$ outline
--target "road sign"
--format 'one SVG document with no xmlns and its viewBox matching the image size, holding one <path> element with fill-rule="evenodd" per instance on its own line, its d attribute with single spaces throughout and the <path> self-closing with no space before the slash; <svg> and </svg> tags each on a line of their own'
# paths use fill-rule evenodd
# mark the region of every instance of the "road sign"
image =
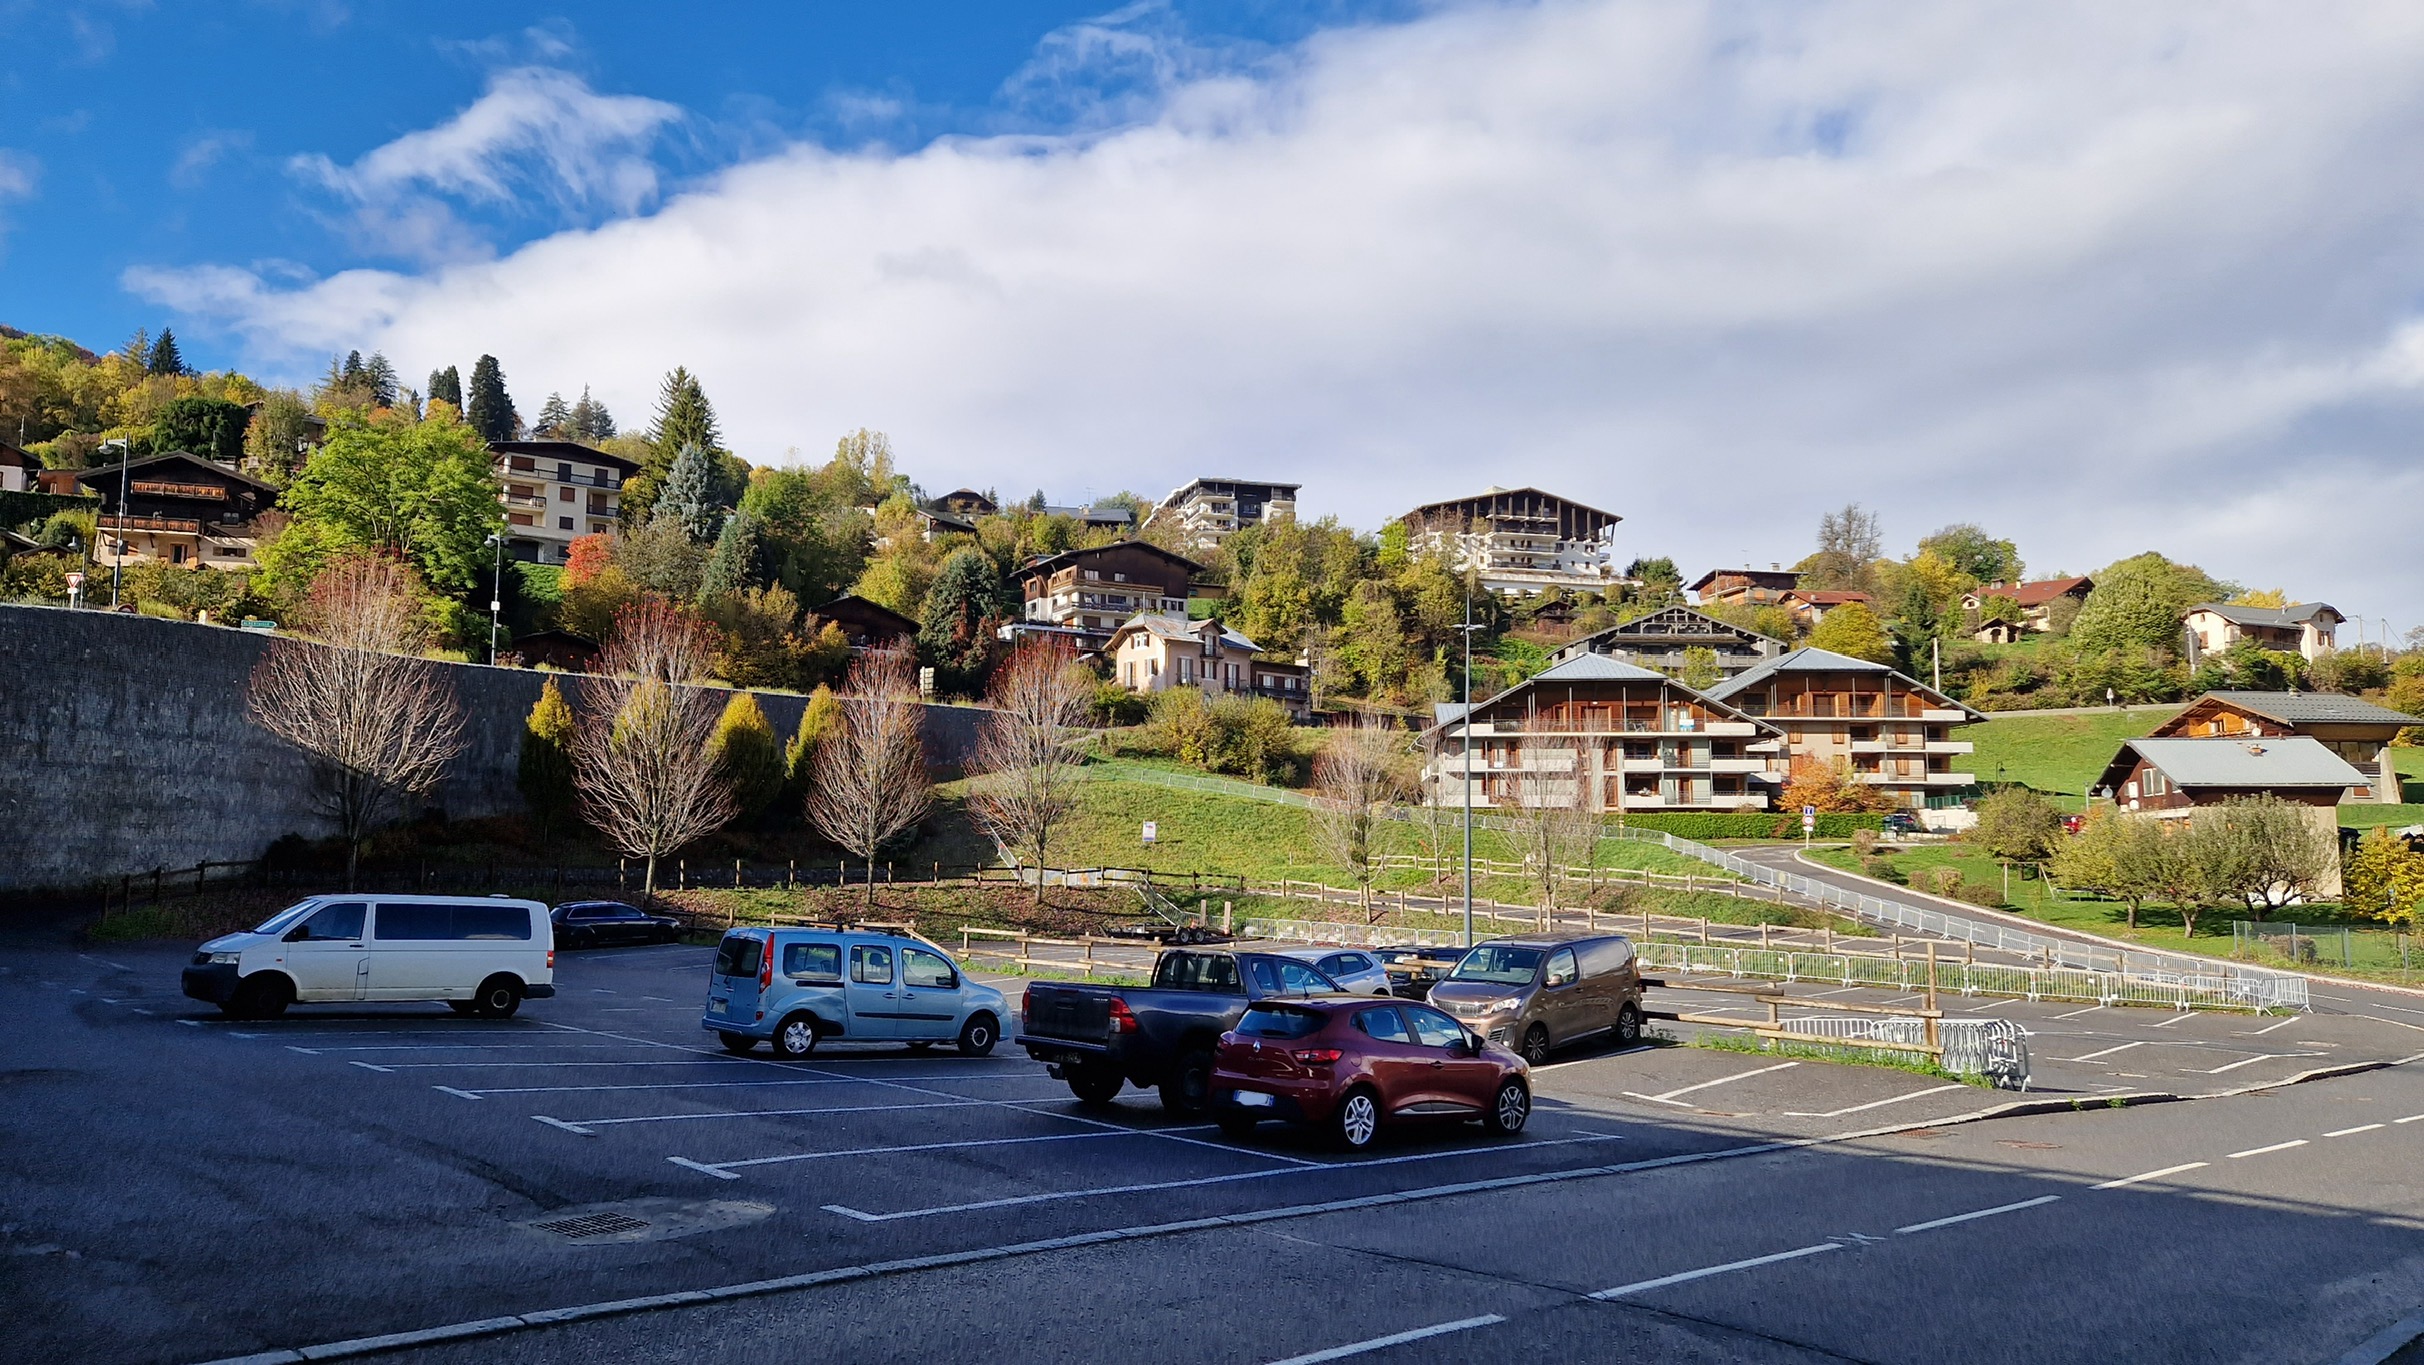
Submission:
<svg viewBox="0 0 2424 1365">
<path fill-rule="evenodd" d="M 1157 821 L 1143 821 L 1142 826 L 1142 842 L 1146 845 L 1154 845 L 1157 840 Z"/>
<path fill-rule="evenodd" d="M 85 580 L 85 575 L 80 572 L 70 572 L 65 575 L 66 583 L 71 592 L 81 588 Z"/>
</svg>

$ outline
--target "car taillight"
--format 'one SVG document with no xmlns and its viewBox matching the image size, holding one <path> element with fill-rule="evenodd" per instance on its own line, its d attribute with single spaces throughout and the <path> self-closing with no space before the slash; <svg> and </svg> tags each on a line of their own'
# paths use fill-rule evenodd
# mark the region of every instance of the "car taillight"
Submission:
<svg viewBox="0 0 2424 1365">
<path fill-rule="evenodd" d="M 1139 1022 L 1124 1000 L 1114 996 L 1109 1003 L 1110 1031 L 1124 1034 L 1138 1032 Z"/>
<path fill-rule="evenodd" d="M 1033 1013 L 1032 1000 L 1032 987 L 1030 986 L 1022 992 L 1020 1015 L 1022 1020 L 1030 1019 Z"/>
<path fill-rule="evenodd" d="M 758 980 L 759 987 L 762 992 L 770 988 L 775 962 L 775 944 L 770 934 L 765 944 Z"/>
<path fill-rule="evenodd" d="M 546 965 L 549 970 L 552 970 L 555 964 L 555 950 L 552 946 L 547 950 L 546 961 Z"/>
<path fill-rule="evenodd" d="M 1339 1061 L 1343 1055 L 1342 1050 L 1334 1048 L 1297 1049 L 1291 1054 L 1298 1063 L 1306 1065 L 1330 1065 Z"/>
</svg>

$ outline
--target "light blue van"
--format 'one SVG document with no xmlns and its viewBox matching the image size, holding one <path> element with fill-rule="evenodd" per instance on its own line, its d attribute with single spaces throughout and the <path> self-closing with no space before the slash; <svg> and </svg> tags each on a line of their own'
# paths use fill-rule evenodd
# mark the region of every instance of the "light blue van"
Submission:
<svg viewBox="0 0 2424 1365">
<path fill-rule="evenodd" d="M 761 1041 L 771 1041 L 778 1056 L 795 1060 L 810 1057 L 823 1039 L 902 1042 L 919 1051 L 940 1042 L 955 1042 L 963 1056 L 988 1056 L 999 1039 L 1007 1002 L 999 990 L 970 981 L 943 949 L 923 940 L 891 933 L 778 928 L 733 930 L 721 940 L 711 972 L 702 1027 L 716 1034 L 727 1051 L 747 1054 Z"/>
</svg>

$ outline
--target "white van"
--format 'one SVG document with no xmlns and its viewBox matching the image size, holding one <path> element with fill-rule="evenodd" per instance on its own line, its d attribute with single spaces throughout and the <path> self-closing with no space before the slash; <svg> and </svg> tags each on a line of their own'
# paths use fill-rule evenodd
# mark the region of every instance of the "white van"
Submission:
<svg viewBox="0 0 2424 1365">
<path fill-rule="evenodd" d="M 523 999 L 552 997 L 553 939 L 548 907 L 539 902 L 506 898 L 345 894 L 309 897 L 248 931 L 203 943 L 182 975 L 185 995 L 214 1003 L 231 1018 L 269 1018 L 281 1014 L 289 1004 L 376 1001 L 445 1001 L 455 1012 L 499 1019 L 513 1015 Z"/>
</svg>

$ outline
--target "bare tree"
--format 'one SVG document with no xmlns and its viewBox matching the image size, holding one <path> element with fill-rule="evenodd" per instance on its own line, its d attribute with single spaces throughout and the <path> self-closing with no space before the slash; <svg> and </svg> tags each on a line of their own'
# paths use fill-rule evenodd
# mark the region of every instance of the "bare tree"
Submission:
<svg viewBox="0 0 2424 1365">
<path fill-rule="evenodd" d="M 912 657 L 904 648 L 869 650 L 854 663 L 843 691 L 841 723 L 819 744 L 805 813 L 824 837 L 867 863 L 866 906 L 873 906 L 873 859 L 883 846 L 922 820 L 932 804 L 932 784 L 924 759 L 921 734 L 923 715 Z"/>
<path fill-rule="evenodd" d="M 598 676 L 582 682 L 582 712 L 573 745 L 574 780 L 583 817 L 624 855 L 645 859 L 644 896 L 652 898 L 658 861 L 734 819 L 738 807 L 710 746 L 722 700 L 700 685 L 715 654 L 716 639 L 705 624 L 673 604 L 652 596 L 622 610 L 600 659 Z"/>
<path fill-rule="evenodd" d="M 313 804 L 332 820 L 347 845 L 347 887 L 355 886 L 361 846 L 371 827 L 406 801 L 434 790 L 462 745 L 463 715 L 442 667 L 414 656 L 425 643 L 412 570 L 390 556 L 360 555 L 340 558 L 325 568 L 313 583 L 302 623 L 320 643 L 275 639 L 251 676 L 246 705 L 255 723 L 304 752 L 311 768 Z"/>
<path fill-rule="evenodd" d="M 1370 887 L 1379 868 L 1378 830 L 1388 805 L 1401 797 L 1406 785 L 1404 750 L 1386 722 L 1366 714 L 1335 722 L 1313 768 L 1314 828 L 1319 845 L 1327 856 L 1348 871 L 1358 884 L 1359 902 L 1369 920 L 1371 913 Z"/>
<path fill-rule="evenodd" d="M 1594 857 L 1601 824 L 1598 815 L 1591 809 L 1582 769 L 1579 742 L 1550 740 L 1527 746 L 1527 768 L 1513 780 L 1513 801 L 1504 811 L 1509 830 L 1527 874 L 1538 889 L 1542 926 L 1546 926 L 1568 866 Z"/>
<path fill-rule="evenodd" d="M 1066 649 L 1038 643 L 1023 647 L 996 672 L 990 694 L 997 712 L 986 720 L 979 735 L 974 764 L 979 779 L 970 785 L 969 805 L 994 840 L 1027 860 L 1034 872 L 1034 903 L 1041 906 L 1051 835 L 1075 809 L 1087 773 L 1074 743 L 1083 733 L 1095 682 Z"/>
</svg>

